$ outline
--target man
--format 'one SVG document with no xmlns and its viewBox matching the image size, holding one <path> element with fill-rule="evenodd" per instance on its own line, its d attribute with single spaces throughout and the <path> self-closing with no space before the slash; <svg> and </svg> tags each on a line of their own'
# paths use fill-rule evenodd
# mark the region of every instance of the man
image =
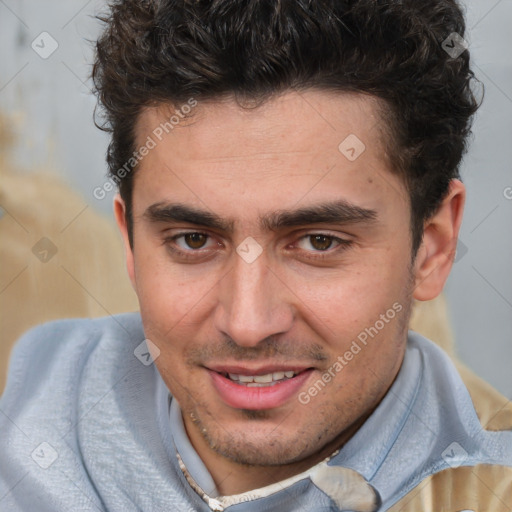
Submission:
<svg viewBox="0 0 512 512">
<path fill-rule="evenodd" d="M 447 356 L 428 340 L 407 329 L 413 299 L 427 301 L 440 294 L 452 265 L 466 194 L 457 173 L 476 102 L 472 94 L 468 53 L 463 44 L 464 22 L 456 1 L 284 0 L 277 2 L 126 0 L 113 3 L 98 45 L 93 77 L 112 139 L 108 154 L 112 182 L 120 186 L 114 213 L 125 242 L 128 273 L 140 301 L 140 313 L 96 320 L 56 322 L 33 330 L 17 345 L 1 407 L 0 501 L 6 510 L 228 511 L 412 511 L 509 510 L 512 506 L 512 422 L 480 419 L 466 386 Z"/>
</svg>

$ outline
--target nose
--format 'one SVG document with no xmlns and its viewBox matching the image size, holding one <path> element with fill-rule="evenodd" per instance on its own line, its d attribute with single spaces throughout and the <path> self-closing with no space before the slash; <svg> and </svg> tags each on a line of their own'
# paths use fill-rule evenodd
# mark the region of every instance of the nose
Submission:
<svg viewBox="0 0 512 512">
<path fill-rule="evenodd" d="M 220 284 L 219 299 L 215 319 L 216 328 L 229 337 L 240 346 L 254 347 L 260 342 L 270 336 L 284 333 L 291 329 L 294 319 L 292 294 L 285 284 L 268 265 L 267 260 L 263 254 L 255 261 L 248 263 L 238 256 L 234 255 L 235 262 L 233 268 L 225 275 Z"/>
</svg>

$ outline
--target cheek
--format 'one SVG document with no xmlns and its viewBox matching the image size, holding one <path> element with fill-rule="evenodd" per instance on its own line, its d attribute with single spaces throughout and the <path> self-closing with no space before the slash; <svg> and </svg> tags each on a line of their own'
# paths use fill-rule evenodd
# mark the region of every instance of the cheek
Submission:
<svg viewBox="0 0 512 512">
<path fill-rule="evenodd" d="M 308 322 L 321 332 L 326 339 L 332 339 L 340 335 L 346 340 L 346 336 L 356 336 L 361 330 L 374 324 L 396 302 L 402 303 L 405 299 L 404 295 L 408 287 L 409 275 L 407 264 L 402 256 L 402 262 L 397 255 L 388 254 L 388 251 L 376 251 L 376 255 L 349 264 L 321 278 L 312 278 L 294 277 L 293 288 L 299 299 L 298 303 L 303 305 L 302 310 Z"/>
<path fill-rule="evenodd" d="M 141 250 L 135 252 L 135 279 L 141 314 L 145 325 L 149 329 L 164 336 L 172 330 L 181 329 L 192 321 L 196 323 L 212 308 L 212 301 L 219 278 L 214 270 L 204 271 L 199 275 L 195 266 L 179 265 L 172 264 L 165 248 L 148 244 L 144 247 L 140 244 Z"/>
</svg>

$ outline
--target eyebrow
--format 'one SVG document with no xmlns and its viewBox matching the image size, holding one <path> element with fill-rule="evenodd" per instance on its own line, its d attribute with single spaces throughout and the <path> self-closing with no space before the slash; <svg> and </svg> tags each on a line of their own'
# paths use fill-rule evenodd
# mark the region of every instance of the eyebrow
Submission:
<svg viewBox="0 0 512 512">
<path fill-rule="evenodd" d="M 289 227 L 294 227 L 312 224 L 353 224 L 364 223 L 368 224 L 375 223 L 378 218 L 378 211 L 361 207 L 343 200 L 318 204 L 294 210 L 279 210 L 259 218 L 260 225 L 264 230 L 273 231 Z M 233 233 L 235 220 L 226 220 L 211 212 L 179 203 L 155 203 L 145 210 L 143 217 L 152 222 L 165 222 L 172 223 L 185 222 L 206 228 L 215 229 L 229 233 Z"/>
</svg>

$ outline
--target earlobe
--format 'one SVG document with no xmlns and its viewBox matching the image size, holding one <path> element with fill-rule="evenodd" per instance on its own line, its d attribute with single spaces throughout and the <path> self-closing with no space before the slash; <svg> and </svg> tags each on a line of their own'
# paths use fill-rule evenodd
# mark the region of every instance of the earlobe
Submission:
<svg viewBox="0 0 512 512">
<path fill-rule="evenodd" d="M 415 287 L 413 295 L 415 299 L 423 301 L 434 299 L 441 293 L 452 267 L 456 249 L 459 230 L 461 225 L 465 200 L 465 187 L 459 179 L 453 179 L 450 185 L 449 192 L 434 215 L 425 223 L 423 241 L 417 255 L 415 263 Z"/>
<path fill-rule="evenodd" d="M 124 201 L 118 193 L 114 199 L 114 215 L 124 243 L 126 263 L 127 271 L 134 290 L 136 291 L 136 284 L 134 266 L 134 262 L 133 251 L 130 243 L 126 218 L 126 209 Z"/>
</svg>

